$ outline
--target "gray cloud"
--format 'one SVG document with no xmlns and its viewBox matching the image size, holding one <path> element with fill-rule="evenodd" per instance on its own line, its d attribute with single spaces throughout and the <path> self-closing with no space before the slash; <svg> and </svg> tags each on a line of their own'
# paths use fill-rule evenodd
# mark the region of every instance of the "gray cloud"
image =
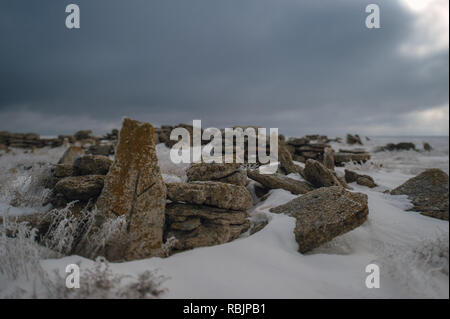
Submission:
<svg viewBox="0 0 450 319">
<path fill-rule="evenodd" d="M 204 125 L 224 127 L 239 124 L 254 124 L 266 127 L 279 127 L 281 132 L 292 135 L 317 132 L 338 135 L 355 128 L 375 134 L 389 134 L 390 128 L 395 127 L 395 134 L 414 134 L 410 125 L 404 123 L 412 113 L 448 104 L 448 49 L 417 56 L 400 54 L 399 45 L 414 38 L 414 25 L 417 18 L 397 1 L 380 1 L 382 29 L 370 31 L 364 27 L 366 1 L 224 0 L 193 0 L 73 1 L 81 7 L 81 30 L 67 30 L 64 25 L 66 1 L 38 1 L 10 0 L 0 3 L 0 38 L 2 42 L 0 53 L 0 128 L 15 131 L 38 131 L 43 134 L 69 133 L 78 128 L 91 128 L 100 133 L 119 123 L 122 116 L 129 116 L 159 124 L 174 124 L 202 118 Z M 430 122 L 430 130 L 421 128 L 420 133 L 437 134 Z"/>
</svg>

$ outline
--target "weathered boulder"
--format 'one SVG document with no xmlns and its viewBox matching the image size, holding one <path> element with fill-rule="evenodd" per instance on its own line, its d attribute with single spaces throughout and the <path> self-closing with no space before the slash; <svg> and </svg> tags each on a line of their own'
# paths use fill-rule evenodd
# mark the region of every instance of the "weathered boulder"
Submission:
<svg viewBox="0 0 450 319">
<path fill-rule="evenodd" d="M 168 228 L 166 238 L 175 237 L 177 240 L 175 250 L 180 251 L 194 248 L 222 244 L 234 240 L 241 234 L 249 229 L 250 225 L 247 212 L 227 210 L 213 207 L 186 204 L 172 203 L 167 205 L 166 211 Z"/>
<path fill-rule="evenodd" d="M 53 176 L 58 178 L 62 178 L 72 176 L 74 175 L 74 172 L 73 165 L 69 164 L 58 164 L 54 166 L 53 171 Z"/>
<path fill-rule="evenodd" d="M 167 196 L 171 201 L 178 202 L 183 202 L 200 205 L 208 205 L 226 209 L 237 210 L 248 210 L 253 204 L 252 197 L 248 190 L 242 186 L 217 182 L 206 181 L 204 182 L 176 183 L 166 183 L 167 189 Z"/>
<path fill-rule="evenodd" d="M 283 173 L 288 174 L 294 173 L 298 173 L 298 166 L 294 164 L 292 158 L 291 154 L 287 148 L 286 147 L 284 142 L 280 139 L 279 138 L 278 147 L 278 160 L 280 164 L 280 169 L 281 169 Z"/>
<path fill-rule="evenodd" d="M 237 163 L 226 163 L 222 164 L 218 163 L 194 163 L 186 170 L 186 174 L 189 182 L 194 181 L 215 181 L 232 184 L 245 186 L 247 183 L 247 174 L 245 169 L 241 169 L 241 164 Z"/>
<path fill-rule="evenodd" d="M 79 157 L 74 161 L 73 165 L 74 175 L 106 175 L 108 172 L 112 164 L 112 160 L 107 157 L 99 155 L 88 155 Z"/>
<path fill-rule="evenodd" d="M 376 150 L 377 152 L 382 151 L 403 151 L 416 150 L 415 144 L 408 142 L 401 142 L 401 143 L 394 144 L 396 143 L 390 143 L 382 147 L 380 147 L 377 149 Z"/>
<path fill-rule="evenodd" d="M 112 144 L 94 144 L 96 145 L 91 145 L 86 152 L 87 154 L 96 155 L 101 155 L 106 156 L 113 155 L 114 153 L 114 145 Z"/>
<path fill-rule="evenodd" d="M 78 146 L 70 146 L 65 152 L 61 158 L 58 162 L 58 164 L 67 164 L 71 165 L 74 163 L 75 159 L 79 157 L 84 155 L 84 152 L 82 148 Z"/>
<path fill-rule="evenodd" d="M 423 145 L 423 149 L 426 151 L 432 151 L 433 149 L 431 145 L 427 142 L 424 142 Z"/>
<path fill-rule="evenodd" d="M 429 169 L 410 179 L 403 184 L 391 191 L 391 195 L 407 195 L 414 206 L 411 210 L 418 211 L 424 215 L 445 220 L 449 220 L 449 177 L 446 173 L 439 169 Z"/>
<path fill-rule="evenodd" d="M 77 200 L 86 201 L 97 198 L 100 194 L 104 185 L 105 176 L 99 175 L 88 175 L 86 176 L 76 176 L 66 177 L 57 182 L 55 186 L 55 191 L 61 194 L 69 201 Z"/>
<path fill-rule="evenodd" d="M 306 180 L 316 187 L 317 187 L 343 186 L 338 179 L 333 173 L 332 171 L 327 168 L 321 163 L 315 160 L 310 159 L 306 161 L 304 171 L 303 169 L 303 174 Z"/>
<path fill-rule="evenodd" d="M 74 138 L 77 140 L 82 140 L 91 138 L 92 130 L 79 130 L 81 131 L 77 131 L 74 135 Z"/>
<path fill-rule="evenodd" d="M 332 187 L 320 188 L 297 198 L 283 205 L 271 209 L 270 211 L 274 213 L 283 213 L 292 216 L 296 218 L 296 226 L 294 232 L 301 253 L 305 253 L 329 241 L 338 236 L 354 229 L 365 222 L 368 214 L 367 195 L 359 193 L 351 193 L 340 187 L 334 186 Z"/>
<path fill-rule="evenodd" d="M 346 139 L 347 144 L 353 145 L 356 144 L 363 145 L 363 144 L 359 135 L 356 134 L 356 135 L 347 134 Z"/>
<path fill-rule="evenodd" d="M 377 187 L 377 185 L 371 176 L 367 175 L 362 175 L 350 170 L 345 169 L 345 181 L 348 183 L 356 182 L 357 184 L 371 188 Z"/>
<path fill-rule="evenodd" d="M 103 255 L 109 260 L 131 260 L 149 257 L 161 254 L 163 231 L 165 217 L 164 213 L 166 201 L 166 188 L 158 164 L 153 137 L 154 130 L 151 124 L 140 122 L 126 118 L 123 123 L 116 152 L 115 159 L 105 179 L 105 185 L 97 202 L 97 206 L 99 210 L 99 228 L 93 231 L 101 229 L 101 224 L 109 219 L 115 219 L 119 217 L 126 218 L 126 232 L 120 241 L 112 240 L 105 245 L 104 251 L 94 252 L 94 255 Z"/>
<path fill-rule="evenodd" d="M 287 177 L 280 174 L 261 174 L 256 170 L 250 170 L 250 168 L 247 172 L 248 177 L 257 182 L 270 189 L 283 189 L 289 191 L 294 194 L 304 194 L 314 189 L 310 184 Z"/>
</svg>

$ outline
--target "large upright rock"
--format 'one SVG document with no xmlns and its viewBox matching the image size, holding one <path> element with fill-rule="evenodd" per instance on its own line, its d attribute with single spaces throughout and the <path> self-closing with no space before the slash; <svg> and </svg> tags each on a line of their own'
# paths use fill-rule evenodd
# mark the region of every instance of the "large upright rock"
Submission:
<svg viewBox="0 0 450 319">
<path fill-rule="evenodd" d="M 315 160 L 310 159 L 306 161 L 305 167 L 303 171 L 303 174 L 307 181 L 316 187 L 342 186 L 341 182 L 338 179 L 332 171 L 327 168 L 321 163 Z"/>
<path fill-rule="evenodd" d="M 414 206 L 412 210 L 421 212 L 424 215 L 445 220 L 449 220 L 449 177 L 446 173 L 439 169 L 428 169 L 417 176 L 410 179 L 403 184 L 391 191 L 391 194 L 396 195 L 407 195 L 412 202 Z"/>
<path fill-rule="evenodd" d="M 362 224 L 366 221 L 368 213 L 368 202 L 367 195 L 359 193 L 351 193 L 340 187 L 326 187 L 315 190 L 296 198 L 285 204 L 271 209 L 270 211 L 274 213 L 283 213 L 296 218 L 296 225 L 294 232 L 301 253 L 307 252 L 331 240 L 335 237 L 345 233 L 354 229 Z"/>
<path fill-rule="evenodd" d="M 105 250 L 105 257 L 110 260 L 130 260 L 144 258 L 161 254 L 161 249 L 163 237 L 163 229 L 165 217 L 166 189 L 158 164 L 153 137 L 154 130 L 151 124 L 143 123 L 126 118 L 121 129 L 115 159 L 106 177 L 103 190 L 97 202 L 97 206 L 102 216 L 106 219 L 113 219 L 123 215 L 126 220 L 126 227 L 125 242 L 115 242 L 107 243 Z"/>
</svg>

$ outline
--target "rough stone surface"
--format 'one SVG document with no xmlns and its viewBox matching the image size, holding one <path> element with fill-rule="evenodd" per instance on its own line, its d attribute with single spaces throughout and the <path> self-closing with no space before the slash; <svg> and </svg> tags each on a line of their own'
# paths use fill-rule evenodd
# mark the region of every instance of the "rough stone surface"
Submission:
<svg viewBox="0 0 450 319">
<path fill-rule="evenodd" d="M 81 140 L 90 138 L 92 133 L 92 130 L 79 130 L 81 131 L 77 131 L 74 135 L 74 138 L 77 140 Z"/>
<path fill-rule="evenodd" d="M 297 198 L 285 204 L 271 209 L 270 211 L 274 213 L 283 213 L 292 216 L 296 218 L 296 226 L 294 232 L 301 253 L 305 253 L 329 241 L 338 236 L 354 229 L 365 222 L 368 214 L 367 195 L 359 193 L 351 193 L 340 187 L 335 186 L 322 188 L 315 190 Z"/>
<path fill-rule="evenodd" d="M 87 201 L 91 199 L 94 199 L 99 196 L 102 190 L 104 183 L 105 176 L 99 175 L 89 175 L 85 176 L 73 176 L 64 178 L 57 182 L 55 186 L 55 191 L 63 195 L 68 201 L 77 200 Z"/>
<path fill-rule="evenodd" d="M 287 177 L 280 174 L 261 174 L 255 170 L 249 170 L 247 171 L 248 177 L 256 181 L 266 187 L 270 189 L 283 189 L 289 191 L 294 194 L 304 194 L 314 189 L 310 184 L 305 182 L 292 179 L 292 178 Z"/>
<path fill-rule="evenodd" d="M 328 169 L 321 163 L 315 160 L 306 160 L 304 171 L 303 169 L 303 174 L 306 180 L 316 187 L 342 186 L 340 182 L 337 177 L 333 173 L 333 172 Z"/>
<path fill-rule="evenodd" d="M 357 184 L 371 188 L 377 187 L 377 185 L 371 176 L 367 175 L 362 175 L 350 170 L 345 169 L 345 181 L 348 183 L 356 182 Z"/>
<path fill-rule="evenodd" d="M 206 181 L 204 182 L 176 183 L 166 183 L 167 187 L 167 198 L 175 202 L 184 202 L 193 204 L 213 206 L 226 209 L 237 210 L 248 210 L 253 204 L 252 197 L 248 190 L 242 186 L 217 182 Z"/>
<path fill-rule="evenodd" d="M 127 225 L 127 242 L 113 242 L 106 245 L 103 255 L 109 260 L 130 260 L 144 258 L 161 254 L 163 231 L 165 217 L 166 189 L 158 164 L 153 137 L 154 130 L 151 124 L 139 122 L 126 118 L 123 123 L 116 152 L 115 159 L 105 179 L 105 185 L 97 203 L 99 210 L 105 219 L 125 216 Z"/>
<path fill-rule="evenodd" d="M 351 162 L 363 163 L 369 160 L 370 160 L 371 156 L 369 153 L 363 153 L 343 152 L 341 151 L 334 154 L 335 165 L 340 166 L 346 163 Z"/>
<path fill-rule="evenodd" d="M 75 159 L 79 157 L 84 155 L 84 152 L 82 148 L 78 146 L 70 146 L 65 152 L 59 161 L 58 164 L 67 164 L 71 165 L 74 163 Z"/>
<path fill-rule="evenodd" d="M 325 167 L 331 170 L 334 170 L 335 166 L 334 154 L 334 150 L 332 148 L 328 147 L 324 149 L 324 158 L 323 162 Z"/>
<path fill-rule="evenodd" d="M 346 140 L 347 144 L 352 145 L 357 144 L 361 145 L 363 144 L 359 135 L 356 134 L 356 135 L 347 134 Z"/>
<path fill-rule="evenodd" d="M 85 156 L 79 157 L 75 160 L 73 164 L 74 174 L 79 175 L 106 175 L 108 172 L 113 161 L 107 157 L 99 155 L 87 155 Z"/>
<path fill-rule="evenodd" d="M 69 164 L 57 164 L 53 169 L 53 175 L 58 178 L 62 178 L 67 177 L 74 175 L 73 165 Z"/>
<path fill-rule="evenodd" d="M 180 251 L 194 248 L 222 244 L 234 240 L 241 234 L 249 229 L 250 225 L 247 212 L 238 211 L 234 211 L 211 207 L 196 205 L 173 203 L 167 205 L 166 211 L 168 223 L 168 231 L 166 235 L 167 238 L 174 236 L 178 241 L 175 247 L 176 251 Z"/>
<path fill-rule="evenodd" d="M 427 142 L 424 142 L 423 145 L 423 149 L 426 151 L 432 151 L 433 149 L 431 145 Z"/>
<path fill-rule="evenodd" d="M 226 163 L 222 164 L 218 163 L 194 163 L 187 169 L 186 173 L 189 182 L 194 181 L 215 181 L 232 184 L 244 186 L 247 184 L 247 175 L 246 170 L 240 169 L 241 165 L 238 163 Z"/>
<path fill-rule="evenodd" d="M 284 142 L 280 140 L 279 139 L 278 146 L 278 160 L 280 164 L 280 168 L 285 174 L 298 173 L 298 166 L 293 163 L 292 157 L 289 151 L 286 147 Z"/>
<path fill-rule="evenodd" d="M 441 219 L 448 220 L 449 216 L 449 177 L 446 173 L 439 169 L 429 169 L 410 179 L 403 184 L 391 191 L 391 195 L 407 195 L 413 204 L 414 206 L 412 210 L 421 212 L 424 215 Z"/>
</svg>

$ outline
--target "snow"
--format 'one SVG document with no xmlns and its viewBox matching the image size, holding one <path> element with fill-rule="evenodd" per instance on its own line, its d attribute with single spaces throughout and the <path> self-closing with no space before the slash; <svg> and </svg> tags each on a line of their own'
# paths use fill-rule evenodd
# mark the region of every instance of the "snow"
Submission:
<svg viewBox="0 0 450 319">
<path fill-rule="evenodd" d="M 270 213 L 269 209 L 289 201 L 297 196 L 283 190 L 271 190 L 267 199 L 251 209 L 252 220 L 268 219 L 269 223 L 265 228 L 251 236 L 247 233 L 235 241 L 217 246 L 200 248 L 176 254 L 168 258 L 153 258 L 131 262 L 110 264 L 111 268 L 115 273 L 135 276 L 143 271 L 157 269 L 159 274 L 168 278 L 164 285 L 168 290 L 163 298 L 449 298 L 449 277 L 448 249 L 449 227 L 448 222 L 424 216 L 415 212 L 405 211 L 412 206 L 406 196 L 393 196 L 382 192 L 395 187 L 429 167 L 438 167 L 448 172 L 448 138 L 374 138 L 363 147 L 371 149 L 389 142 L 412 141 L 420 148 L 422 141 L 428 141 L 436 149 L 430 153 L 408 152 L 383 152 L 373 154 L 373 164 L 349 165 L 351 169 L 372 176 L 380 186 L 372 189 L 352 183 L 353 191 L 367 194 L 369 201 L 369 220 L 358 228 L 341 236 L 305 255 L 299 254 L 293 232 L 296 220 L 292 217 Z M 68 264 L 80 262 L 81 270 L 93 267 L 93 261 L 77 256 L 70 256 L 61 258 L 40 260 L 43 268 L 50 273 L 56 268 L 62 276 Z M 374 263 L 380 267 L 380 289 L 368 289 L 365 284 L 366 276 L 366 266 Z M 183 168 L 178 168 L 166 163 L 161 168 L 165 180 L 172 181 L 184 180 Z M 169 152 L 164 146 L 158 144 L 158 158 L 162 162 Z M 344 144 L 334 144 L 335 150 L 350 147 Z M 7 203 L 0 202 L 0 210 L 4 210 Z M 298 175 L 290 174 L 291 178 L 302 179 Z M 0 278 L 0 298 L 2 295 L 2 282 Z M 341 175 L 345 168 L 336 168 Z"/>
</svg>

